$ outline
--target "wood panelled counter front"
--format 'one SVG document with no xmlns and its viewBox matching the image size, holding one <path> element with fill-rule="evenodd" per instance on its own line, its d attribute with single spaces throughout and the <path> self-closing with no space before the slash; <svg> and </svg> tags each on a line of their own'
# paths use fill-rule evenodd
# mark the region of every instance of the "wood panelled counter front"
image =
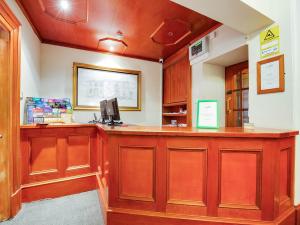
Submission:
<svg viewBox="0 0 300 225">
<path fill-rule="evenodd" d="M 97 127 L 88 125 L 74 125 L 70 126 L 67 125 L 63 126 L 23 126 L 21 129 L 21 146 L 22 168 L 22 198 L 24 202 L 47 198 L 57 197 L 95 189 L 96 185 L 95 174 L 97 170 L 98 146 Z"/>
<path fill-rule="evenodd" d="M 190 128 L 172 128 L 131 126 L 110 128 L 105 126 L 87 125 L 73 125 L 76 127 L 64 126 L 38 128 L 32 127 L 22 128 L 23 184 L 23 200 L 32 200 L 38 197 L 32 197 L 33 192 L 26 191 L 35 185 L 47 187 L 59 180 L 63 184 L 67 181 L 90 177 L 95 180 L 82 181 L 78 183 L 90 182 L 81 190 L 92 189 L 97 181 L 102 209 L 108 225 L 143 225 L 181 224 L 188 225 L 263 224 L 294 225 L 296 221 L 295 207 L 293 206 L 294 190 L 294 168 L 295 136 L 299 132 L 292 131 L 270 130 L 244 130 L 240 128 L 225 128 L 217 130 L 201 130 Z M 46 192 L 46 187 L 42 192 Z"/>
</svg>

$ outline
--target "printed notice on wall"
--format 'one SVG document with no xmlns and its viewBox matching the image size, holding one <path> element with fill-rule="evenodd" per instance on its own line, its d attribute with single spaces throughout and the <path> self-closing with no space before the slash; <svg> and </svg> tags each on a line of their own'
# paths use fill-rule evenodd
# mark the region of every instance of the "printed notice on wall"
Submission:
<svg viewBox="0 0 300 225">
<path fill-rule="evenodd" d="M 276 25 L 272 27 L 265 30 L 260 33 L 260 54 L 261 58 L 265 58 L 267 57 L 276 55 L 280 53 L 280 30 L 278 25 Z"/>
<path fill-rule="evenodd" d="M 198 103 L 198 110 L 197 127 L 200 128 L 218 128 L 219 126 L 218 106 L 218 102 L 214 100 L 199 100 Z"/>
<path fill-rule="evenodd" d="M 272 62 L 261 65 L 261 90 L 266 90 L 270 89 L 279 88 L 280 84 L 280 80 L 279 61 L 276 61 Z"/>
</svg>

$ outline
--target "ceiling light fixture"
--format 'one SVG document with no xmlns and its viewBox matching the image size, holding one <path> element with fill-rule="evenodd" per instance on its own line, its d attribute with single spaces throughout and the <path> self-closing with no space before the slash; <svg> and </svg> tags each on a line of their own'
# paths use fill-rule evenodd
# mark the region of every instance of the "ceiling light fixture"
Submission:
<svg viewBox="0 0 300 225">
<path fill-rule="evenodd" d="M 121 40 L 114 38 L 110 37 L 107 37 L 99 39 L 98 44 L 98 48 L 101 47 L 99 48 L 105 49 L 111 52 L 116 51 L 120 52 L 121 50 L 125 51 L 125 49 L 129 46 L 122 40 Z"/>
<path fill-rule="evenodd" d="M 114 46 L 110 46 L 109 49 L 111 52 L 114 51 Z"/>
<path fill-rule="evenodd" d="M 69 10 L 70 9 L 70 5 L 69 1 L 65 0 L 61 0 L 60 3 L 60 8 L 65 11 Z"/>
</svg>

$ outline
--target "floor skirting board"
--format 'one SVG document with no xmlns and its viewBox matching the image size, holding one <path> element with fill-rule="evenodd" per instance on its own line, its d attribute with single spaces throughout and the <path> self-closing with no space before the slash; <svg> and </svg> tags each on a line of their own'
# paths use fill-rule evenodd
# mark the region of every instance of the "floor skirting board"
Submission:
<svg viewBox="0 0 300 225">
<path fill-rule="evenodd" d="M 296 225 L 300 225 L 300 203 L 297 207 L 296 205 Z"/>
<path fill-rule="evenodd" d="M 294 209 L 286 211 L 283 216 L 279 218 L 275 221 L 257 221 L 244 219 L 228 218 L 213 217 L 201 216 L 186 216 L 173 214 L 163 213 L 156 213 L 130 210 L 116 209 L 110 209 L 107 215 L 107 219 L 108 225 L 127 225 L 125 224 L 137 225 L 141 224 L 146 225 L 162 225 L 166 224 L 183 225 L 237 225 L 235 224 L 242 225 L 291 225 L 295 224 L 295 211 Z"/>
<path fill-rule="evenodd" d="M 43 199 L 60 197 L 89 191 L 94 190 L 97 188 L 96 182 L 96 178 L 95 173 L 90 173 L 92 174 L 88 174 L 70 177 L 53 180 L 28 184 L 22 186 L 22 202 L 30 202 Z"/>
</svg>

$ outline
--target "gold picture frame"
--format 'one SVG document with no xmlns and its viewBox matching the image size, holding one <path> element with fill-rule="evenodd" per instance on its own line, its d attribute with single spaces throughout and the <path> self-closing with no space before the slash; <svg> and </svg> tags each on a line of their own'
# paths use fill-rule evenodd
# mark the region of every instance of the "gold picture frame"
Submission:
<svg viewBox="0 0 300 225">
<path fill-rule="evenodd" d="M 94 100 L 95 104 L 93 105 L 89 104 L 89 105 L 82 104 L 80 99 L 79 98 L 82 93 L 79 93 L 79 89 L 78 78 L 79 74 L 78 70 L 81 68 L 85 70 L 98 71 L 101 73 L 101 71 L 105 73 L 106 72 L 110 72 L 109 76 L 114 76 L 114 73 L 119 76 L 122 75 L 136 76 L 136 96 L 133 98 L 136 99 L 136 105 L 132 106 L 130 106 L 122 105 L 121 101 L 118 102 L 120 111 L 141 111 L 141 71 L 130 70 L 126 69 L 111 68 L 80 63 L 73 62 L 73 109 L 76 110 L 91 110 L 89 111 L 99 110 L 100 106 L 100 99 L 96 103 L 96 100 Z"/>
</svg>

